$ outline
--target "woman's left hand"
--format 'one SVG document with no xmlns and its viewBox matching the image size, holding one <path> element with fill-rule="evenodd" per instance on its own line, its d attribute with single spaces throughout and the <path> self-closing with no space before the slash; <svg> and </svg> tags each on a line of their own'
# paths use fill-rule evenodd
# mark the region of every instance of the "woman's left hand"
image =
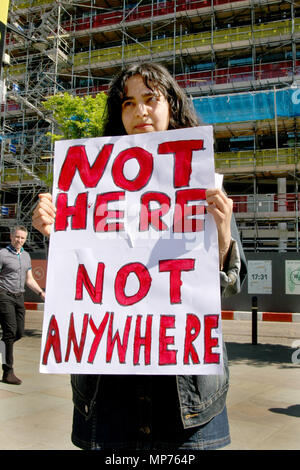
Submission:
<svg viewBox="0 0 300 470">
<path fill-rule="evenodd" d="M 231 221 L 233 205 L 233 201 L 225 195 L 221 189 L 206 189 L 206 200 L 208 204 L 207 208 L 207 212 L 213 215 L 215 221 L 217 226 L 219 247 L 220 263 L 220 268 L 222 269 L 225 260 L 230 246 L 231 240 Z"/>
</svg>

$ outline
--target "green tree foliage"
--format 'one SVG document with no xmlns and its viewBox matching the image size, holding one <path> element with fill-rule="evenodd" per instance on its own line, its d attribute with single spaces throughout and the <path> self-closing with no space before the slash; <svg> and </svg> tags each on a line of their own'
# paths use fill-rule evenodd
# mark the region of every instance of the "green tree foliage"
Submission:
<svg viewBox="0 0 300 470">
<path fill-rule="evenodd" d="M 81 97 L 71 95 L 67 93 L 57 94 L 48 98 L 43 104 L 46 109 L 53 112 L 53 116 L 57 123 L 58 130 L 59 134 L 51 134 L 52 140 L 85 138 L 102 136 L 107 119 L 106 108 L 106 94 L 101 92 L 94 97 L 89 95 Z"/>
<path fill-rule="evenodd" d="M 104 132 L 104 128 L 107 121 L 106 103 L 107 97 L 102 91 L 94 97 L 90 96 L 85 96 L 81 97 L 71 95 L 67 93 L 61 94 L 57 94 L 48 98 L 42 103 L 46 110 L 52 111 L 57 126 L 56 132 L 59 134 L 51 133 L 47 133 L 53 141 L 64 139 L 72 139 L 96 137 L 102 136 Z M 51 189 L 53 178 L 52 170 L 49 175 L 40 177 Z"/>
</svg>

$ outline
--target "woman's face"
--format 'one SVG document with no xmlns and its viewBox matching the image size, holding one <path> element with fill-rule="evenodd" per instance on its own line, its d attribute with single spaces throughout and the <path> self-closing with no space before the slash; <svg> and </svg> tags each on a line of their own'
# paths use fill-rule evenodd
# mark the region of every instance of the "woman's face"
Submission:
<svg viewBox="0 0 300 470">
<path fill-rule="evenodd" d="M 135 134 L 158 131 L 163 131 L 168 130 L 170 118 L 170 111 L 168 102 L 161 92 L 157 89 L 153 91 L 145 85 L 141 76 L 139 74 L 131 77 L 126 81 L 125 94 L 122 105 L 122 121 L 127 134 Z"/>
</svg>

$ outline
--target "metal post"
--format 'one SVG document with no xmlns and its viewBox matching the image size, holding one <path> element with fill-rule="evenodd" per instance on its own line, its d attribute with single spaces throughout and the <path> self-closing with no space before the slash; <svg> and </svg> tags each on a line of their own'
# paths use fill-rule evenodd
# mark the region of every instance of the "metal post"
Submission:
<svg viewBox="0 0 300 470">
<path fill-rule="evenodd" d="M 255 296 L 253 297 L 252 298 L 252 345 L 257 345 L 257 312 L 258 308 L 257 303 L 257 297 Z"/>
<path fill-rule="evenodd" d="M 296 250 L 298 254 L 299 251 L 299 226 L 298 228 L 299 220 L 299 202 L 298 185 L 298 181 L 296 179 L 295 195 L 296 201 L 295 213 L 296 211 L 295 224 L 296 245 Z"/>
<path fill-rule="evenodd" d="M 274 85 L 274 108 L 275 126 L 275 131 L 276 149 L 276 154 L 277 166 L 279 162 L 279 157 L 278 140 L 278 127 L 277 110 L 277 103 L 276 92 L 276 88 Z"/>
</svg>

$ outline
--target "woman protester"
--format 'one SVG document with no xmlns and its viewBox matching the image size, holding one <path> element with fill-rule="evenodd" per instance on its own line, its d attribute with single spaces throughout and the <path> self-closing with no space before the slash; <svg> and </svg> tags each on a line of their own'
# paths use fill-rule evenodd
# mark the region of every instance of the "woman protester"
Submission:
<svg viewBox="0 0 300 470">
<path fill-rule="evenodd" d="M 226 397 L 229 384 L 228 364 L 225 346 L 223 343 L 224 355 L 223 375 L 180 376 L 126 375 L 71 375 L 74 407 L 72 442 L 81 449 L 101 449 L 150 450 L 162 451 L 215 449 L 223 447 L 230 443 L 230 437 L 226 405 Z M 184 92 L 164 67 L 154 63 L 142 63 L 125 68 L 112 80 L 108 93 L 107 107 L 108 111 L 108 120 L 105 131 L 105 136 L 112 136 L 137 134 L 198 126 L 200 123 Z M 246 273 L 246 263 L 232 212 L 232 200 L 220 189 L 213 188 L 206 191 L 207 210 L 214 218 L 218 233 L 220 268 L 220 280 L 222 296 L 234 295 L 239 292 Z M 52 225 L 55 219 L 55 209 L 51 195 L 48 193 L 39 195 L 39 202 L 33 213 L 33 225 L 43 234 L 49 236 Z"/>
</svg>

